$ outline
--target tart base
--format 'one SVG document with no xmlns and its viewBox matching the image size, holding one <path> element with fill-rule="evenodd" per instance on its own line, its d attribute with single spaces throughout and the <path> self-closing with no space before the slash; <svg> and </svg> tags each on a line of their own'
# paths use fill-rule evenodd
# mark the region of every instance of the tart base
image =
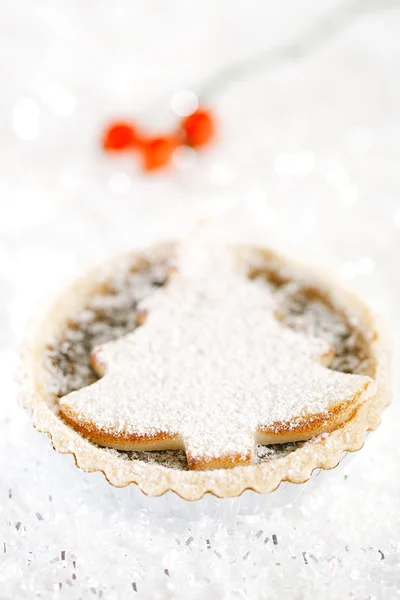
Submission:
<svg viewBox="0 0 400 600">
<path fill-rule="evenodd" d="M 368 334 L 369 354 L 374 363 L 375 393 L 348 414 L 349 420 L 337 429 L 329 433 L 324 432 L 287 455 L 261 464 L 205 471 L 184 471 L 136 460 L 123 459 L 117 452 L 95 445 L 81 435 L 60 418 L 57 407 L 57 401 L 46 393 L 46 374 L 43 363 L 43 356 L 50 336 L 61 330 L 74 307 L 82 306 L 82 301 L 97 287 L 104 285 L 108 273 L 113 273 L 113 265 L 120 264 L 121 260 L 111 261 L 106 267 L 94 271 L 72 285 L 58 300 L 37 327 L 32 339 L 27 342 L 23 350 L 22 385 L 22 401 L 24 406 L 32 411 L 34 425 L 40 431 L 48 434 L 54 449 L 61 453 L 72 454 L 78 467 L 87 472 L 101 471 L 112 486 L 119 487 L 135 484 L 147 495 L 159 496 L 170 490 L 186 500 L 196 500 L 209 493 L 220 498 L 235 497 L 248 489 L 259 493 L 274 492 L 283 481 L 299 484 L 308 481 L 314 469 L 331 469 L 337 466 L 343 453 L 357 451 L 363 446 L 366 432 L 378 428 L 383 408 L 390 402 L 389 344 L 383 327 L 364 304 L 356 296 L 320 274 L 273 255 L 277 264 L 281 265 L 287 277 L 301 276 L 306 282 L 314 282 L 315 286 L 330 298 L 334 305 L 356 318 L 358 326 Z M 138 269 L 149 257 L 138 254 L 124 258 L 125 262 L 137 261 Z M 277 443 L 266 432 L 262 443 Z M 265 251 L 265 256 L 271 257 L 271 251 Z"/>
</svg>

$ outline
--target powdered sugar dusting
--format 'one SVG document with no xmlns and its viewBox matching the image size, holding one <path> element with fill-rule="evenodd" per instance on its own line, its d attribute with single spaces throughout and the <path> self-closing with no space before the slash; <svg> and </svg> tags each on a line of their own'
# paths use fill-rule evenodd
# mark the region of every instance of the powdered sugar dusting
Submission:
<svg viewBox="0 0 400 600">
<path fill-rule="evenodd" d="M 106 366 L 106 376 L 91 385 L 70 394 L 61 400 L 61 409 L 72 411 L 80 422 L 90 421 L 118 443 L 121 438 L 147 437 L 163 432 L 172 437 L 186 450 L 192 465 L 231 456 L 239 457 L 235 462 L 248 462 L 253 460 L 256 430 L 267 430 L 272 436 L 283 423 L 291 432 L 291 440 L 306 418 L 311 423 L 314 415 L 322 413 L 327 422 L 336 405 L 361 393 L 371 380 L 363 376 L 346 374 L 325 368 L 321 363 L 331 348 L 324 340 L 287 328 L 275 318 L 276 299 L 268 288 L 248 279 L 239 254 L 222 244 L 217 244 L 201 236 L 188 243 L 178 252 L 177 269 L 166 286 L 151 295 L 140 306 L 149 312 L 145 325 L 122 338 L 104 345 L 96 354 Z"/>
</svg>

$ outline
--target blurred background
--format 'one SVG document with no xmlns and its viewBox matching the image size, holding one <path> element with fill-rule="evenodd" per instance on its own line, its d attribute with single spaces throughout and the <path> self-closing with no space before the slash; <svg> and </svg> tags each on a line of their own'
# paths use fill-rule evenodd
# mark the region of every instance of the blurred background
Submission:
<svg viewBox="0 0 400 600">
<path fill-rule="evenodd" d="M 400 500 L 398 432 L 400 412 L 395 402 L 385 413 L 383 424 L 345 469 L 323 474 L 323 483 L 293 503 L 277 507 L 267 499 L 261 505 L 251 498 L 212 505 L 206 499 L 189 508 L 176 500 L 148 501 L 131 490 L 112 490 L 100 475 L 84 475 L 76 469 L 71 458 L 53 453 L 47 439 L 33 431 L 29 418 L 18 405 L 12 375 L 19 341 L 26 333 L 27 322 L 61 285 L 86 266 L 118 250 L 138 246 L 185 233 L 203 217 L 214 218 L 239 239 L 270 245 L 332 270 L 361 293 L 385 317 L 396 346 L 400 338 L 398 305 L 400 234 L 400 2 L 396 0 L 284 0 L 212 1 L 60 0 L 16 1 L 0 3 L 0 372 L 4 388 L 0 397 L 0 598 L 198 598 L 352 598 L 363 600 L 398 598 L 400 586 Z M 162 170 L 144 171 L 141 151 L 104 152 L 104 131 L 112 121 L 131 121 L 150 136 L 169 135 L 197 105 L 207 108 L 216 124 L 216 133 L 208 145 L 197 149 L 177 147 Z"/>
</svg>

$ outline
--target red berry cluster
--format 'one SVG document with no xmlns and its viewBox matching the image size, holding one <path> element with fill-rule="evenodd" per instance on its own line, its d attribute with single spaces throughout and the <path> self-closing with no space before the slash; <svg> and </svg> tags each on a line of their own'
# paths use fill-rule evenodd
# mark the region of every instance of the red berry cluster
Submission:
<svg viewBox="0 0 400 600">
<path fill-rule="evenodd" d="M 116 122 L 109 125 L 104 132 L 102 143 L 104 150 L 112 152 L 119 152 L 127 150 L 137 150 L 141 156 L 143 169 L 148 172 L 156 170 L 169 164 L 174 151 L 178 146 L 185 145 L 195 148 L 199 148 L 207 144 L 213 139 L 215 132 L 215 120 L 209 110 L 199 109 L 192 114 L 182 120 L 177 130 L 171 134 L 151 137 L 145 135 L 131 123 L 125 122 Z"/>
</svg>

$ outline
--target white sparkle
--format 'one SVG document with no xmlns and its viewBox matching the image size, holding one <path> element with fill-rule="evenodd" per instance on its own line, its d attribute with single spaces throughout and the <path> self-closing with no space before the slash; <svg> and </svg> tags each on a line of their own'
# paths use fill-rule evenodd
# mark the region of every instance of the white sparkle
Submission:
<svg viewBox="0 0 400 600">
<path fill-rule="evenodd" d="M 267 194 L 265 189 L 261 187 L 253 187 L 248 189 L 245 195 L 246 206 L 252 205 L 255 207 L 263 208 L 266 204 L 267 198 Z"/>
<path fill-rule="evenodd" d="M 209 218 L 217 218 L 225 214 L 228 210 L 231 204 L 229 198 L 222 195 L 218 193 L 219 194 L 209 196 L 204 202 L 202 207 L 203 213 Z"/>
<path fill-rule="evenodd" d="M 73 169 L 64 169 L 60 174 L 60 179 L 62 184 L 66 189 L 73 190 L 78 188 L 81 183 L 82 179 L 81 174 L 77 171 Z"/>
<path fill-rule="evenodd" d="M 375 262 L 369 257 L 362 257 L 359 261 L 358 266 L 360 275 L 368 275 L 370 274 L 374 271 L 375 267 Z"/>
<path fill-rule="evenodd" d="M 229 163 L 221 162 L 213 166 L 210 173 L 210 181 L 214 184 L 222 187 L 232 182 L 234 178 L 234 172 L 232 167 Z"/>
<path fill-rule="evenodd" d="M 173 152 L 172 159 L 175 166 L 180 169 L 184 170 L 188 170 L 192 168 L 196 162 L 197 156 L 196 151 L 189 147 L 185 146 L 180 146 Z"/>
<path fill-rule="evenodd" d="M 76 108 L 77 102 L 75 96 L 68 90 L 59 84 L 53 83 L 45 86 L 40 92 L 40 98 L 56 116 L 62 116 L 67 117 L 72 115 Z"/>
<path fill-rule="evenodd" d="M 199 101 L 197 96 L 194 92 L 187 90 L 183 90 L 176 93 L 172 96 L 171 103 L 171 107 L 174 113 L 181 117 L 185 117 L 195 112 L 199 105 Z"/>
<path fill-rule="evenodd" d="M 373 138 L 371 132 L 363 128 L 356 128 L 350 132 L 347 138 L 347 146 L 349 150 L 355 153 L 361 152 L 370 149 L 373 145 Z"/>
<path fill-rule="evenodd" d="M 13 116 L 12 121 L 13 125 L 13 129 L 18 138 L 29 141 L 36 139 L 40 132 L 39 120 L 41 111 L 37 102 L 31 98 L 22 98 L 13 106 Z"/>
<path fill-rule="evenodd" d="M 121 172 L 116 172 L 109 177 L 108 182 L 108 186 L 111 192 L 119 194 L 123 194 L 128 192 L 131 187 L 131 179 L 125 173 Z"/>
<path fill-rule="evenodd" d="M 267 192 L 263 187 L 252 187 L 245 192 L 244 199 L 246 210 L 250 218 L 254 224 L 261 227 L 265 227 L 265 225 L 272 225 L 276 220 L 276 214 L 269 204 Z"/>
<path fill-rule="evenodd" d="M 6 185 L 2 185 L 0 194 L 4 193 L 4 197 L 7 198 L 7 210 L 5 215 L 0 221 L 0 233 L 5 233 L 18 235 L 25 231 L 33 229 L 41 224 L 50 222 L 56 214 L 57 206 L 51 194 L 47 193 L 45 189 L 32 185 L 24 185 L 20 187 L 9 187 Z"/>
<path fill-rule="evenodd" d="M 277 174 L 284 177 L 299 176 L 306 176 L 312 173 L 315 168 L 315 156 L 310 152 L 306 151 L 302 151 L 297 153 L 283 153 L 277 156 L 274 162 L 274 168 Z"/>
<path fill-rule="evenodd" d="M 344 265 L 341 270 L 342 272 L 342 276 L 347 279 L 352 279 L 358 276 L 365 276 L 369 275 L 374 271 L 375 267 L 375 262 L 369 257 L 365 256 L 354 262 L 350 262 Z"/>
<path fill-rule="evenodd" d="M 304 176 L 312 173 L 315 168 L 315 162 L 316 164 L 315 156 L 311 152 L 305 151 L 301 151 L 296 157 L 296 174 Z"/>
<path fill-rule="evenodd" d="M 359 190 L 357 186 L 353 184 L 349 183 L 342 188 L 339 192 L 339 198 L 342 203 L 347 206 L 350 206 L 356 202 L 359 197 Z"/>
<path fill-rule="evenodd" d="M 274 169 L 277 174 L 283 176 L 291 175 L 292 165 L 292 159 L 291 154 L 283 153 L 276 158 L 274 162 Z"/>
<path fill-rule="evenodd" d="M 349 178 L 349 174 L 347 170 L 343 165 L 336 163 L 329 163 L 326 167 L 325 172 L 325 176 L 328 183 L 334 187 L 339 187 L 348 182 Z"/>
</svg>

